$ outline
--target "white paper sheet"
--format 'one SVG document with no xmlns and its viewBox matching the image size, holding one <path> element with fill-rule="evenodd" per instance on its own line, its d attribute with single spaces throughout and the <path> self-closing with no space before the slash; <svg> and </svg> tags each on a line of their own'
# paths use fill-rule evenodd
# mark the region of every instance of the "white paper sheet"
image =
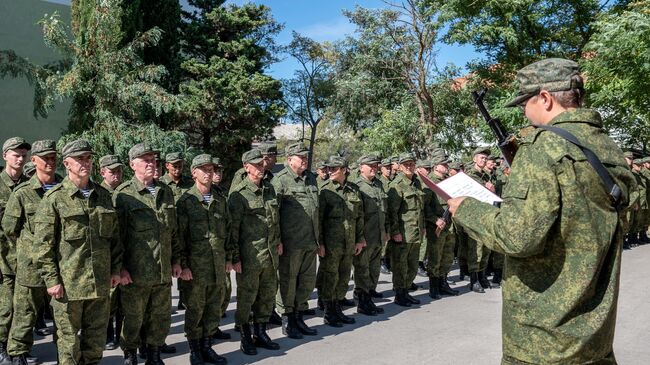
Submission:
<svg viewBox="0 0 650 365">
<path fill-rule="evenodd" d="M 486 203 L 493 204 L 496 202 L 502 202 L 501 198 L 467 175 L 464 172 L 460 172 L 455 175 L 446 179 L 441 182 L 437 183 L 437 186 L 443 190 L 453 198 L 463 196 L 469 196 Z"/>
</svg>

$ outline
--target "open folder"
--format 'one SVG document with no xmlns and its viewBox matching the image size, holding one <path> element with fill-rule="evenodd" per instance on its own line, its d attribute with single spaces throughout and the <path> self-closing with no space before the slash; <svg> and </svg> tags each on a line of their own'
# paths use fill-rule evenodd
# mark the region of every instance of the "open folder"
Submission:
<svg viewBox="0 0 650 365">
<path fill-rule="evenodd" d="M 501 198 L 489 190 L 484 186 L 462 172 L 460 172 L 455 175 L 444 180 L 436 184 L 425 175 L 419 174 L 425 184 L 433 191 L 445 201 L 456 197 L 465 196 L 472 197 L 480 201 L 493 205 L 502 202 Z"/>
</svg>

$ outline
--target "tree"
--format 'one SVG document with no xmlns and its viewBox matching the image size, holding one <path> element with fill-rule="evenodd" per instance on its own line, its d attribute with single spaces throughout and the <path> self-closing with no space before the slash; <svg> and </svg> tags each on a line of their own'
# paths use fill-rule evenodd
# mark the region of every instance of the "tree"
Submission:
<svg viewBox="0 0 650 365">
<path fill-rule="evenodd" d="M 650 1 L 635 1 L 624 11 L 603 15 L 595 25 L 596 30 L 586 48 L 590 55 L 582 62 L 587 78 L 588 97 L 592 104 L 602 110 L 607 126 L 615 131 L 621 142 L 630 147 L 646 149 L 650 140 L 650 81 Z"/>
<path fill-rule="evenodd" d="M 282 105 L 281 83 L 265 73 L 267 68 L 275 59 L 273 55 L 277 48 L 273 38 L 281 28 L 272 17 L 268 6 L 251 4 L 223 6 L 224 0 L 190 0 L 193 11 L 184 11 L 182 31 L 184 59 L 182 65 L 184 83 L 180 84 L 181 113 L 182 122 L 176 127 L 187 134 L 191 144 L 211 153 L 220 155 L 229 171 L 241 165 L 240 158 L 242 153 L 251 147 L 251 140 L 265 138 L 279 122 L 285 111 Z"/>
<path fill-rule="evenodd" d="M 306 124 L 309 128 L 310 134 L 309 139 L 310 143 L 309 150 L 308 168 L 311 168 L 313 157 L 318 125 L 325 118 L 334 93 L 334 84 L 330 64 L 327 58 L 327 50 L 323 45 L 313 40 L 294 32 L 292 41 L 287 48 L 287 52 L 299 63 L 300 68 L 294 72 L 294 77 L 283 82 L 285 101 L 289 113 L 288 117 L 303 124 L 303 138 Z"/>
</svg>

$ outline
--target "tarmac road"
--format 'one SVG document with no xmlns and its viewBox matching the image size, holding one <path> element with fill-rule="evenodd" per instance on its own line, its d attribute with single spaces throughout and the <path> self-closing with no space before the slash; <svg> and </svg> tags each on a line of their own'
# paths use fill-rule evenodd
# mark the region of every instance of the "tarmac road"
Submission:
<svg viewBox="0 0 650 365">
<path fill-rule="evenodd" d="M 414 294 L 423 302 L 420 306 L 407 309 L 392 304 L 390 275 L 381 275 L 379 289 L 388 297 L 377 303 L 385 309 L 385 314 L 372 317 L 357 314 L 354 307 L 344 311 L 356 319 L 356 324 L 334 329 L 323 324 L 321 311 L 314 317 L 309 317 L 306 322 L 319 330 L 318 336 L 295 340 L 284 337 L 279 328 L 272 328 L 268 334 L 282 346 L 278 351 L 260 349 L 257 356 L 245 356 L 239 349 L 239 334 L 233 331 L 235 289 L 226 317 L 222 322 L 221 329 L 232 335 L 232 340 L 217 343 L 213 348 L 220 354 L 226 356 L 229 364 L 383 364 L 499 364 L 501 356 L 501 337 L 500 333 L 501 289 L 486 290 L 486 294 L 468 293 L 466 281 L 453 286 L 463 291 L 460 296 L 433 301 L 428 297 L 426 278 L 419 277 L 415 280 L 424 287 Z M 650 279 L 650 244 L 624 252 L 617 325 L 614 348 L 619 365 L 644 365 L 650 362 Z M 166 343 L 177 346 L 178 352 L 174 355 L 165 355 L 164 360 L 167 365 L 189 364 L 188 348 L 183 335 L 184 310 L 173 315 L 171 329 Z M 51 336 L 38 340 L 33 352 L 46 364 L 54 364 L 56 359 Z M 102 365 L 122 365 L 122 351 L 105 351 Z M 315 295 L 309 303 L 313 309 L 316 305 Z M 449 278 L 456 278 L 458 271 L 454 269 Z M 177 294 L 174 289 L 174 309 Z"/>
</svg>

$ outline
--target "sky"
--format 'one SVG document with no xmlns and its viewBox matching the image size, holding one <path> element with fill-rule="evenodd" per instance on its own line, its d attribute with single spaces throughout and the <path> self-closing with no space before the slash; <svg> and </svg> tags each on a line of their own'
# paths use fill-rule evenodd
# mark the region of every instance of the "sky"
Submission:
<svg viewBox="0 0 650 365">
<path fill-rule="evenodd" d="M 291 40 L 291 34 L 294 30 L 302 35 L 320 42 L 325 41 L 335 41 L 353 33 L 355 28 L 342 14 L 342 9 L 352 9 L 357 5 L 368 8 L 383 8 L 388 6 L 381 0 L 254 0 L 253 2 L 270 7 L 275 20 L 284 25 L 283 31 L 278 35 L 277 42 L 281 45 L 287 45 Z M 449 45 L 440 45 L 437 62 L 440 67 L 452 62 L 457 66 L 464 67 L 468 61 L 482 57 L 471 46 Z M 284 55 L 281 61 L 271 66 L 269 71 L 272 76 L 281 79 L 290 78 L 299 64 Z M 45 0 L 51 2 L 69 4 L 71 0 Z M 248 0 L 231 0 L 227 3 L 243 4 Z M 182 5 L 187 7 L 187 0 L 180 0 Z"/>
</svg>

